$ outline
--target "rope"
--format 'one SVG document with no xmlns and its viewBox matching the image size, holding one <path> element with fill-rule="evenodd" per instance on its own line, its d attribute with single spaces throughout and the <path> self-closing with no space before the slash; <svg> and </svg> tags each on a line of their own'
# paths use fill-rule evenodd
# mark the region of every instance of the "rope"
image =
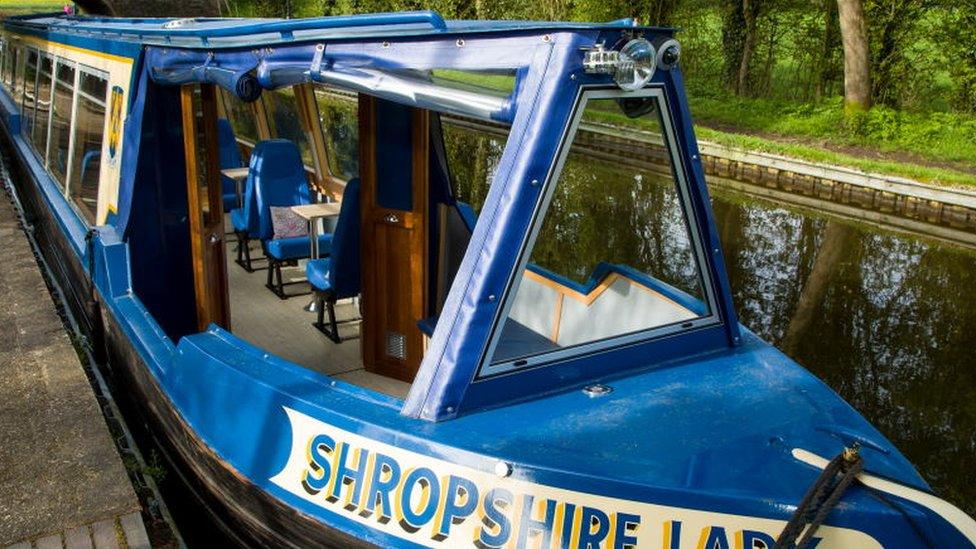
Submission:
<svg viewBox="0 0 976 549">
<path fill-rule="evenodd" d="M 786 526 L 776 540 L 775 549 L 789 549 L 795 547 L 799 549 L 808 547 L 817 530 L 840 500 L 845 491 L 856 478 L 863 468 L 863 461 L 859 453 L 859 446 L 855 444 L 852 448 L 846 448 L 830 462 L 807 492 Z"/>
</svg>

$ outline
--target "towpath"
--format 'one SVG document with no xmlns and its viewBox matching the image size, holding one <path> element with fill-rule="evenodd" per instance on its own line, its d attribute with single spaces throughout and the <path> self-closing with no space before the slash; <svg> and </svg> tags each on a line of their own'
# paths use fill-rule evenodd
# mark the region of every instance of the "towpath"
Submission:
<svg viewBox="0 0 976 549">
<path fill-rule="evenodd" d="M 0 313 L 0 547 L 81 548 L 149 547 L 140 512 L 140 503 L 132 487 L 82 365 L 61 320 L 8 196 L 0 189 Z"/>
</svg>

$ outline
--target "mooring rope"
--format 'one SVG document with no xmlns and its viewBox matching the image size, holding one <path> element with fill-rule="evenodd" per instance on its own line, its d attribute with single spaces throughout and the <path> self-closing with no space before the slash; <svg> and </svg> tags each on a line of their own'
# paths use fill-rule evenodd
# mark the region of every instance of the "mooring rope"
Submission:
<svg viewBox="0 0 976 549">
<path fill-rule="evenodd" d="M 788 523 L 776 540 L 775 549 L 791 549 L 795 547 L 801 549 L 809 546 L 817 530 L 840 500 L 846 489 L 851 485 L 863 468 L 863 460 L 859 452 L 859 447 L 856 443 L 853 447 L 844 449 L 841 453 L 831 460 L 814 483 L 808 490 Z"/>
</svg>

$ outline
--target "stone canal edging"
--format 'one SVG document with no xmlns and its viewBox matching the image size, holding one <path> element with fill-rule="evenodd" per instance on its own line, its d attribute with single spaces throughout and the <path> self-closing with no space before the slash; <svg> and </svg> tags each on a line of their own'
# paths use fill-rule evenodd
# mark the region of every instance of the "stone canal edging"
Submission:
<svg viewBox="0 0 976 549">
<path fill-rule="evenodd" d="M 704 172 L 708 175 L 849 206 L 973 233 L 976 233 L 976 192 L 963 189 L 936 186 L 898 177 L 863 172 L 849 168 L 815 163 L 762 152 L 752 152 L 708 142 L 698 142 Z M 584 146 L 623 156 L 634 150 L 635 143 L 660 147 L 662 143 L 660 135 L 643 130 L 598 124 L 583 124 L 581 140 Z M 659 156 L 658 163 L 664 163 L 663 154 L 657 155 L 651 154 L 652 161 Z M 647 159 L 647 150 L 642 150 L 643 159 Z"/>
</svg>

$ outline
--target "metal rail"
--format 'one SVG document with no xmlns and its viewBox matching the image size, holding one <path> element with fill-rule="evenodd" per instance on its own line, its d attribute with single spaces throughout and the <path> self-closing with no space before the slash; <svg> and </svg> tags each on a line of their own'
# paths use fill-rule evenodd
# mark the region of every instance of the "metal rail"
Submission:
<svg viewBox="0 0 976 549">
<path fill-rule="evenodd" d="M 208 23 L 220 21 L 236 21 L 207 18 L 179 20 L 175 19 L 156 27 L 142 28 L 136 25 L 144 24 L 144 20 L 125 20 L 132 24 L 109 24 L 115 20 L 103 18 L 97 19 L 98 27 L 90 26 L 92 19 L 85 17 L 63 17 L 64 21 L 75 22 L 79 25 L 54 25 L 13 18 L 7 21 L 9 26 L 35 29 L 73 31 L 106 36 L 133 36 L 140 40 L 148 37 L 161 38 L 168 42 L 174 39 L 187 38 L 198 38 L 204 45 L 212 38 L 233 38 L 259 34 L 263 35 L 277 33 L 283 39 L 292 39 L 297 31 L 366 27 L 428 24 L 437 32 L 447 31 L 447 22 L 435 10 L 323 17 L 287 20 L 259 20 L 245 24 L 217 27 L 186 27 L 195 23 Z"/>
</svg>

